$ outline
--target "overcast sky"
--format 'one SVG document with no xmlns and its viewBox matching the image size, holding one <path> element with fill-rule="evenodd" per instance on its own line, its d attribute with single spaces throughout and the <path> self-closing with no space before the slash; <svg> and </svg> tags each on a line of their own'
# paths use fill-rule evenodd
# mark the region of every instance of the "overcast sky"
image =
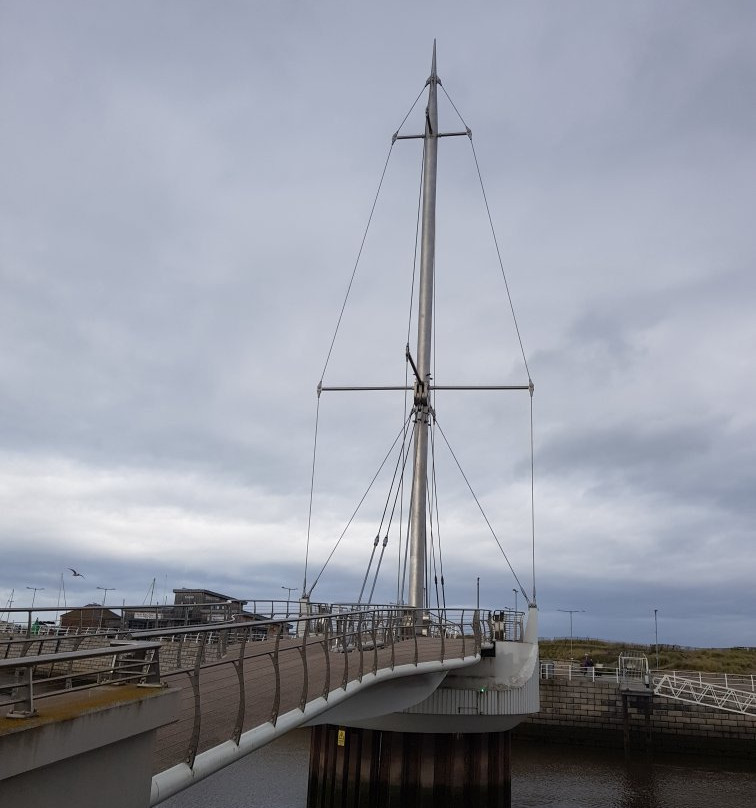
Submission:
<svg viewBox="0 0 756 808">
<path fill-rule="evenodd" d="M 393 3 L 301 2 L 0 2 L 0 607 L 32 603 L 57 605 L 63 572 L 68 604 L 100 600 L 135 603 L 167 597 L 175 586 L 205 587 L 240 597 L 280 597 L 303 582 L 316 390 L 392 136 L 427 80 L 434 36 L 442 85 L 471 127 L 534 386 L 536 582 L 542 636 L 567 635 L 572 608 L 575 635 L 653 642 L 656 608 L 660 641 L 690 645 L 755 645 L 756 350 L 754 211 L 756 207 L 756 6 L 748 2 Z M 436 378 L 439 383 L 527 383 L 467 138 L 440 142 Z M 419 141 L 397 142 L 325 380 L 333 384 L 403 383 L 420 161 Z M 525 393 L 438 394 L 438 418 L 522 583 L 531 592 L 528 399 Z M 309 587 L 403 422 L 402 394 L 333 394 L 322 395 L 308 577 Z M 474 503 L 438 446 L 439 509 L 447 604 L 473 604 L 478 575 L 483 606 L 513 606 L 515 582 Z M 388 489 L 384 474 L 313 592 L 313 599 L 352 600 L 358 592 Z M 396 600 L 398 533 L 392 532 L 375 597 Z M 454 132 L 463 126 L 441 93 L 441 128 Z M 422 99 L 401 131 L 422 131 Z"/>
</svg>

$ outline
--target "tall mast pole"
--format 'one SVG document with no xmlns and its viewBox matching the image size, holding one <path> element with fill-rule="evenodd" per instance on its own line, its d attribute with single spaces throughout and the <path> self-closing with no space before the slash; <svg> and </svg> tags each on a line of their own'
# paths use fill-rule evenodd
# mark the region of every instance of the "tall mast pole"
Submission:
<svg viewBox="0 0 756 808">
<path fill-rule="evenodd" d="M 431 362 L 433 286 L 434 280 L 436 189 L 438 135 L 436 45 L 434 41 L 431 73 L 427 83 L 429 87 L 428 103 L 425 116 L 421 253 L 419 287 L 417 362 L 417 377 L 414 393 L 415 405 L 413 477 L 410 524 L 410 559 L 409 606 L 420 609 L 424 604 L 426 552 L 427 468 L 428 446 L 429 393 Z"/>
</svg>

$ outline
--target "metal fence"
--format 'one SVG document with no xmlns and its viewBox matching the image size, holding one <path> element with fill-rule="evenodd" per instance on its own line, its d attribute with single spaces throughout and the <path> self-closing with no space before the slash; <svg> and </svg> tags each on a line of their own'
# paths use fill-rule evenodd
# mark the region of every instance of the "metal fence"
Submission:
<svg viewBox="0 0 756 808">
<path fill-rule="evenodd" d="M 623 681 L 622 671 L 619 667 L 599 666 L 584 668 L 578 663 L 566 661 L 548 660 L 540 660 L 540 675 L 543 680 L 557 677 L 570 679 L 611 682 L 619 683 Z M 649 675 L 651 683 L 662 676 L 668 676 L 673 682 L 678 679 L 694 681 L 700 684 L 708 684 L 740 690 L 756 692 L 756 674 L 737 674 L 715 673 L 696 671 L 675 671 L 651 669 Z"/>
<path fill-rule="evenodd" d="M 476 657 L 489 636 L 487 616 L 474 609 L 446 610 L 437 614 L 394 606 L 367 609 L 343 603 L 326 612 L 247 624 L 195 627 L 164 632 L 141 632 L 137 635 L 161 641 L 161 679 L 182 690 L 180 719 L 159 732 L 155 772 L 162 771 L 182 761 L 192 767 L 198 754 L 229 740 L 238 745 L 243 733 L 265 724 L 275 727 L 284 714 L 303 715 L 306 705 L 316 701 L 325 706 L 337 691 L 346 692 L 350 683 L 361 682 L 365 676 L 407 665 Z"/>
<path fill-rule="evenodd" d="M 0 711 L 7 708 L 6 716 L 13 718 L 28 718 L 36 715 L 35 700 L 67 694 L 74 690 L 83 690 L 107 684 L 117 684 L 138 683 L 158 686 L 160 682 L 159 650 L 162 643 L 154 642 L 119 642 L 107 647 L 30 655 L 0 660 Z"/>
</svg>

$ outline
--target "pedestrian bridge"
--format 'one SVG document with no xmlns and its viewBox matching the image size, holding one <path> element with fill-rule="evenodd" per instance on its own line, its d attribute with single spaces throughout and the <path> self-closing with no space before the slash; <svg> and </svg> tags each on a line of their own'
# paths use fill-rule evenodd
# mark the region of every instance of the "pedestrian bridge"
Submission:
<svg viewBox="0 0 756 808">
<path fill-rule="evenodd" d="M 78 689 L 122 688 L 136 683 L 153 687 L 169 687 L 179 692 L 178 720 L 158 729 L 153 758 L 152 806 L 294 728 L 316 723 L 337 723 L 400 710 L 422 701 L 436 689 L 449 671 L 478 663 L 482 650 L 498 639 L 522 637 L 522 616 L 511 611 L 506 618 L 472 609 L 446 610 L 436 613 L 399 607 L 320 607 L 317 614 L 243 623 L 228 623 L 138 632 L 128 637 L 120 634 L 4 640 L 0 668 L 0 712 L 28 718 L 45 712 L 45 703 L 58 707 Z"/>
</svg>

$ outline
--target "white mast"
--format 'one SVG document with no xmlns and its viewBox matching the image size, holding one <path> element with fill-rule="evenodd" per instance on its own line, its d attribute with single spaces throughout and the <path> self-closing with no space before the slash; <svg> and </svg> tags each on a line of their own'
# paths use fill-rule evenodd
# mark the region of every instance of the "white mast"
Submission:
<svg viewBox="0 0 756 808">
<path fill-rule="evenodd" d="M 430 373 L 431 365 L 433 284 L 434 279 L 437 153 L 438 139 L 436 45 L 434 40 L 431 74 L 428 80 L 429 94 L 425 119 L 421 253 L 419 287 L 416 379 L 414 388 L 415 410 L 413 478 L 410 523 L 410 578 L 407 605 L 416 608 L 424 606 L 426 549 L 427 471 Z"/>
</svg>

